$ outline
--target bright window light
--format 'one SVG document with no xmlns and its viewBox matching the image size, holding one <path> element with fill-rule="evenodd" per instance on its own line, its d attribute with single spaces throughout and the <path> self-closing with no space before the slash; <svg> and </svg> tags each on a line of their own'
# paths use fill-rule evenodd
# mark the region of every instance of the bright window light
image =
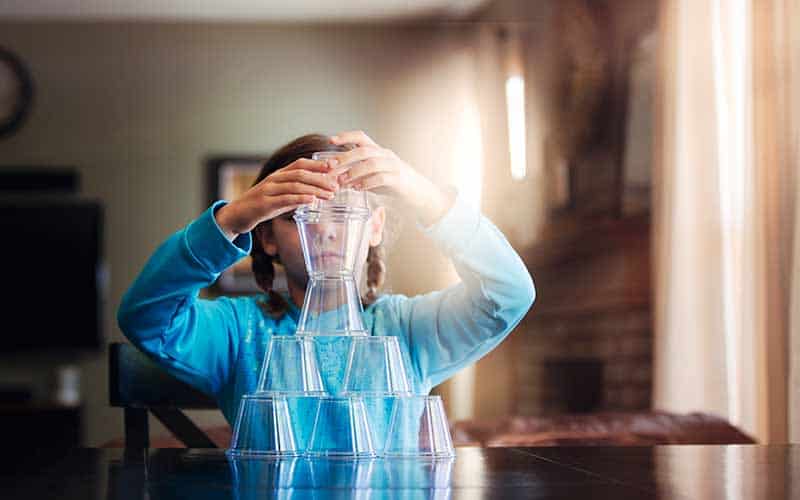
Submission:
<svg viewBox="0 0 800 500">
<path fill-rule="evenodd" d="M 725 327 L 726 370 L 729 384 L 728 399 L 728 417 L 737 424 L 744 415 L 740 396 L 743 383 L 740 372 L 741 346 L 745 320 L 740 306 L 741 291 L 745 286 L 741 271 L 745 245 L 743 231 L 748 203 L 753 183 L 749 144 L 750 131 L 747 125 L 750 121 L 747 96 L 750 90 L 748 77 L 749 65 L 749 49 L 748 26 L 751 21 L 747 0 L 715 0 L 712 5 L 712 43 L 717 125 L 720 201 L 723 249 L 721 257 L 724 287 L 723 320 Z"/>
<path fill-rule="evenodd" d="M 454 159 L 458 169 L 458 179 L 457 183 L 459 191 L 470 204 L 477 208 L 481 206 L 483 152 L 483 144 L 481 135 L 480 116 L 474 101 L 469 101 L 462 110 L 458 122 L 458 127 L 455 133 L 457 146 Z"/>
<path fill-rule="evenodd" d="M 525 118 L 524 80 L 521 76 L 515 75 L 508 78 L 505 85 L 506 93 L 508 128 L 511 174 L 513 179 L 518 180 L 525 178 L 526 174 L 526 141 Z"/>
</svg>

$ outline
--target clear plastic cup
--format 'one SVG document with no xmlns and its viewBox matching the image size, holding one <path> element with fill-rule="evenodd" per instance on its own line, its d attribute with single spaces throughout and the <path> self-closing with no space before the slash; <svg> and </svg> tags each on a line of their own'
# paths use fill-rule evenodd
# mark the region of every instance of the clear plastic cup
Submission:
<svg viewBox="0 0 800 500">
<path fill-rule="evenodd" d="M 292 418 L 292 413 L 308 413 L 318 406 L 318 398 L 310 397 L 290 398 L 282 396 L 244 395 L 241 401 L 228 454 L 234 457 L 274 457 L 297 456 L 305 451 L 308 441 L 308 432 Z"/>
<path fill-rule="evenodd" d="M 377 455 L 381 457 L 387 441 L 390 422 L 392 418 L 396 396 L 362 396 L 373 443 Z"/>
<path fill-rule="evenodd" d="M 346 188 L 338 191 L 333 199 L 329 200 L 324 200 L 318 199 L 313 203 L 306 206 L 307 209 L 314 210 L 327 210 L 336 213 L 344 209 L 352 213 L 363 215 L 365 211 L 369 216 L 369 207 L 366 192 L 350 188 Z M 321 151 L 312 153 L 312 160 L 328 160 L 344 153 L 341 151 Z"/>
<path fill-rule="evenodd" d="M 363 399 L 355 397 L 341 398 L 333 397 L 319 399 L 319 406 L 308 448 L 307 455 L 314 457 L 334 457 L 349 458 L 372 457 L 376 455 L 366 411 Z"/>
<path fill-rule="evenodd" d="M 264 392 L 287 395 L 325 395 L 314 343 L 311 338 L 292 336 L 273 336 L 270 340 L 270 344 L 265 359 L 258 386 L 258 392 Z"/>
<path fill-rule="evenodd" d="M 383 455 L 387 457 L 412 457 L 447 458 L 455 455 L 441 398 L 436 396 L 395 397 L 392 414 L 387 433 L 387 437 L 383 450 Z"/>
<path fill-rule="evenodd" d="M 394 395 L 411 395 L 410 386 L 401 354 L 397 338 L 392 336 L 368 336 L 353 339 L 350 350 L 343 388 L 345 394 L 357 393 L 367 396 Z"/>
<path fill-rule="evenodd" d="M 320 271 L 339 272 L 346 270 L 353 271 L 352 264 L 359 250 L 364 224 L 370 215 L 367 192 L 350 188 L 337 190 L 332 199 L 315 198 L 314 202 L 299 207 L 295 212 L 295 219 L 298 223 L 304 254 L 307 258 L 306 263 L 310 276 Z M 311 154 L 313 160 L 326 160 L 342 153 L 334 151 L 324 151 Z"/>
<path fill-rule="evenodd" d="M 314 202 L 299 207 L 295 212 L 294 218 L 297 224 L 308 275 L 313 278 L 317 276 L 340 276 L 344 274 L 353 274 L 361 249 L 365 225 L 370 215 L 367 192 L 346 188 L 338 190 L 331 200 L 316 198 Z M 319 152 L 312 155 L 313 159 L 322 159 L 338 154 L 337 152 Z"/>
<path fill-rule="evenodd" d="M 367 334 L 362 321 L 362 307 L 355 279 L 351 277 L 319 277 L 310 279 L 305 296 L 304 303 L 298 323 L 296 335 L 355 335 L 362 336 Z"/>
<path fill-rule="evenodd" d="M 321 151 L 312 153 L 312 160 L 325 160 L 333 158 L 345 152 L 343 151 Z"/>
<path fill-rule="evenodd" d="M 343 392 L 342 384 L 344 380 L 349 353 L 352 340 L 360 337 L 348 336 L 323 336 L 318 335 L 311 337 L 315 343 L 321 373 L 325 391 L 328 396 L 341 396 Z"/>
</svg>

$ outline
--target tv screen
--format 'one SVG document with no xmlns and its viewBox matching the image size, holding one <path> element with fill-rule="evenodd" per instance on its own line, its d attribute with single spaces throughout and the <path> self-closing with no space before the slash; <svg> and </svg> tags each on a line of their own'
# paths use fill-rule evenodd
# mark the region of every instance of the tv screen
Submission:
<svg viewBox="0 0 800 500">
<path fill-rule="evenodd" d="M 103 342 L 101 315 L 104 283 L 101 246 L 103 218 L 102 208 L 99 203 L 68 197 L 45 198 L 32 197 L 0 197 L 0 229 L 2 236 L 0 247 L 0 286 L 3 291 L 0 307 L 3 332 L 0 336 L 0 352 L 38 351 L 93 350 L 100 348 Z"/>
</svg>

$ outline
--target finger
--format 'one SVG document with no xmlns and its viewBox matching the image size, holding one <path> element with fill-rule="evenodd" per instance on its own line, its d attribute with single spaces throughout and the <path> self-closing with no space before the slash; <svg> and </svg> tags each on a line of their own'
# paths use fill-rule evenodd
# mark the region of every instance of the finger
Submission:
<svg viewBox="0 0 800 500">
<path fill-rule="evenodd" d="M 352 143 L 358 146 L 378 146 L 375 142 L 361 130 L 354 131 L 350 131 L 338 133 L 330 138 L 331 143 L 339 145 L 348 143 Z"/>
<path fill-rule="evenodd" d="M 331 169 L 328 173 L 328 175 L 335 179 L 341 174 L 345 172 L 350 169 L 352 165 L 343 165 L 339 161 L 336 166 Z"/>
<path fill-rule="evenodd" d="M 292 211 L 304 205 L 310 204 L 314 202 L 314 196 L 304 195 L 283 195 L 275 198 L 275 207 L 273 218 Z"/>
<path fill-rule="evenodd" d="M 343 152 L 336 157 L 339 163 L 339 167 L 338 168 L 347 166 L 353 163 L 375 157 L 384 158 L 388 158 L 392 156 L 391 151 L 375 146 L 365 146 L 353 149 L 349 151 Z"/>
<path fill-rule="evenodd" d="M 276 183 L 295 182 L 301 182 L 327 190 L 334 191 L 339 187 L 335 174 L 330 173 L 321 173 L 300 169 L 286 170 L 275 172 L 271 177 L 272 182 Z"/>
<path fill-rule="evenodd" d="M 311 185 L 300 182 L 284 182 L 282 183 L 275 183 L 269 184 L 265 187 L 264 194 L 268 196 L 275 196 L 291 194 L 298 195 L 312 195 L 324 199 L 332 199 L 334 196 L 334 192 Z"/>
<path fill-rule="evenodd" d="M 333 166 L 337 163 L 336 159 L 322 160 L 313 160 L 305 158 L 301 158 L 278 170 L 279 171 L 294 170 L 301 169 L 324 173 L 330 171 Z"/>
<path fill-rule="evenodd" d="M 381 190 L 381 188 L 386 188 L 388 189 L 395 184 L 396 175 L 388 172 L 381 172 L 365 176 L 355 182 L 352 186 L 356 189 L 367 191 Z"/>
<path fill-rule="evenodd" d="M 349 186 L 366 176 L 382 172 L 390 172 L 394 170 L 393 166 L 390 161 L 384 158 L 376 157 L 372 157 L 360 161 L 356 163 L 344 173 L 338 176 L 338 180 L 340 187 Z"/>
</svg>

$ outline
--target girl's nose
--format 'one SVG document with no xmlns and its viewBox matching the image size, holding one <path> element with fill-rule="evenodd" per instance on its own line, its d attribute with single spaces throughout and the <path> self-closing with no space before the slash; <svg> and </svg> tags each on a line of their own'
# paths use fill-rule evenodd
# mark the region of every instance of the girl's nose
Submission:
<svg viewBox="0 0 800 500">
<path fill-rule="evenodd" d="M 328 225 L 323 228 L 323 234 L 325 239 L 330 240 L 335 240 L 337 237 L 337 230 L 335 226 L 331 224 L 332 225 Z"/>
<path fill-rule="evenodd" d="M 338 237 L 338 232 L 335 225 L 323 225 L 315 232 L 314 237 L 314 244 L 317 249 L 320 249 L 326 244 L 336 240 Z"/>
</svg>

